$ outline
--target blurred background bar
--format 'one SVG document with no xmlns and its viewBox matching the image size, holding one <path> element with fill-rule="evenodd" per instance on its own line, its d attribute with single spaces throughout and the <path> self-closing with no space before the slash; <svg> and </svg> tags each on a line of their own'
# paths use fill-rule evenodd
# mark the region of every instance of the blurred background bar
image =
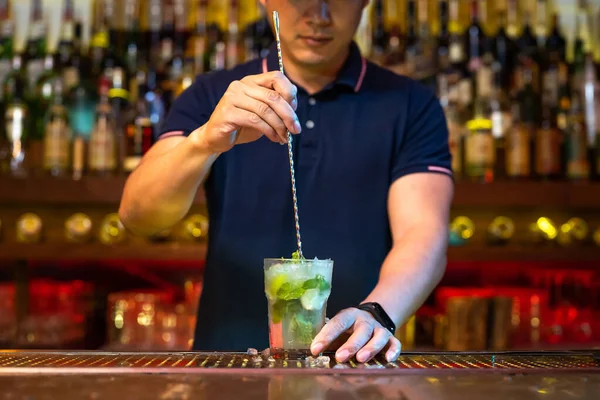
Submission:
<svg viewBox="0 0 600 400">
<path fill-rule="evenodd" d="M 200 75 L 263 56 L 274 38 L 257 0 L 0 0 L 0 348 L 152 350 L 189 350 L 201 291 L 208 222 L 202 189 L 187 217 L 172 229 L 155 237 L 139 238 L 124 229 L 116 213 L 125 179 L 156 140 L 157 131 L 174 99 Z M 547 0 L 372 0 L 366 9 L 356 38 L 365 56 L 382 66 L 417 79 L 435 90 L 447 115 L 457 188 L 448 231 L 449 246 L 447 275 L 425 304 L 398 332 L 406 350 L 450 350 L 567 349 L 600 347 L 600 1 Z"/>
</svg>

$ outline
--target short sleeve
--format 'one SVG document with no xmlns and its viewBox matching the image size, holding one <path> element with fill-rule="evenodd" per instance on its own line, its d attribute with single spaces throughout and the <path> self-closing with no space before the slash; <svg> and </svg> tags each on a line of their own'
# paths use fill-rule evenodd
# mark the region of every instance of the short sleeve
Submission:
<svg viewBox="0 0 600 400">
<path fill-rule="evenodd" d="M 433 91 L 414 81 L 408 100 L 407 116 L 403 121 L 403 126 L 398 127 L 397 133 L 400 137 L 393 156 L 392 169 L 392 181 L 409 174 L 422 172 L 441 173 L 453 177 L 451 155 L 449 147 L 449 137 L 447 124 L 444 112 L 438 100 Z"/>
<path fill-rule="evenodd" d="M 198 76 L 194 83 L 185 90 L 176 98 L 158 132 L 158 139 L 173 136 L 187 136 L 192 132 L 203 125 L 209 120 L 214 108 L 209 96 L 206 76 Z"/>
</svg>

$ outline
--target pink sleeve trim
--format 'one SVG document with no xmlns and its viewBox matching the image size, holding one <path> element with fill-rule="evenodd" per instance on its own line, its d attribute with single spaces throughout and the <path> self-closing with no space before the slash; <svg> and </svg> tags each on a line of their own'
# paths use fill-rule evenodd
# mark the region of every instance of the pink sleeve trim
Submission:
<svg viewBox="0 0 600 400">
<path fill-rule="evenodd" d="M 453 174 L 451 170 L 446 168 L 435 166 L 428 166 L 428 170 L 430 171 L 441 172 L 448 174 L 448 175 L 452 176 Z"/>
<path fill-rule="evenodd" d="M 165 138 L 177 136 L 181 136 L 185 133 L 182 131 L 170 131 L 172 132 L 167 132 L 163 134 L 159 137 L 159 140 L 161 140 Z"/>
</svg>

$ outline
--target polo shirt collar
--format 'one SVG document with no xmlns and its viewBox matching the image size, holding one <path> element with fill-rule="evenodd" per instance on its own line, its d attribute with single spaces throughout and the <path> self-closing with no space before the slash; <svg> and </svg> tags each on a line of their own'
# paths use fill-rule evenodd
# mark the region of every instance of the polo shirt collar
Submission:
<svg viewBox="0 0 600 400">
<path fill-rule="evenodd" d="M 345 86 L 351 88 L 354 92 L 358 92 L 362 85 L 366 73 L 367 65 L 366 59 L 362 55 L 358 46 L 353 40 L 350 45 L 350 51 L 347 58 L 340 71 L 333 85 Z M 279 70 L 279 67 L 276 42 L 275 42 L 269 47 L 268 54 L 262 59 L 262 67 L 263 73 L 269 71 Z"/>
</svg>

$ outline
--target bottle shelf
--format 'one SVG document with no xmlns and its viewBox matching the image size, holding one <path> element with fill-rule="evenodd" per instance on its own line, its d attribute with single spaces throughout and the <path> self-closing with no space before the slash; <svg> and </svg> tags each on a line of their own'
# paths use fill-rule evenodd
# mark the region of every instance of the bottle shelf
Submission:
<svg viewBox="0 0 600 400">
<path fill-rule="evenodd" d="M 509 244 L 505 246 L 472 246 L 468 245 L 461 247 L 450 247 L 448 250 L 448 262 L 479 262 L 483 263 L 500 262 L 529 262 L 542 263 L 569 262 L 594 263 L 600 264 L 600 247 L 594 247 L 593 245 L 582 247 L 550 247 L 522 246 Z"/>
<path fill-rule="evenodd" d="M 135 261 L 152 261 L 156 262 L 169 261 L 185 261 L 202 262 L 206 257 L 207 247 L 205 243 L 184 243 L 173 242 L 169 243 L 127 244 L 105 245 L 96 243 L 84 244 L 58 243 L 25 244 L 5 243 L 0 243 L 0 260 L 61 261 L 87 261 L 91 262 L 128 260 Z M 448 251 L 448 262 L 479 262 L 483 263 L 496 262 L 540 262 L 544 263 L 565 262 L 600 263 L 600 247 L 595 247 L 591 245 L 583 247 L 541 247 L 518 245 L 494 246 L 478 246 L 468 244 L 462 247 L 450 247 Z"/>
<path fill-rule="evenodd" d="M 600 209 L 600 182 L 591 181 L 587 182 L 553 181 L 548 182 L 532 181 L 501 181 L 490 183 L 477 183 L 457 180 L 453 205 L 460 207 L 551 207 Z M 19 205 L 61 206 L 78 205 L 98 205 L 115 206 L 119 204 L 126 179 L 126 176 L 96 177 L 88 176 L 76 181 L 68 178 L 35 177 L 20 179 L 0 176 L 0 204 Z M 205 204 L 205 195 L 202 186 L 196 196 L 194 204 L 199 205 Z"/>
<path fill-rule="evenodd" d="M 139 261 L 201 261 L 205 260 L 207 247 L 205 243 L 160 243 L 138 244 L 131 245 L 125 244 L 106 245 L 98 243 L 81 244 L 63 243 L 18 244 L 14 243 L 0 243 L 0 260 L 58 261 L 120 261 L 124 260 Z"/>
<path fill-rule="evenodd" d="M 86 176 L 79 180 L 75 180 L 67 178 L 39 177 L 30 177 L 21 179 L 4 176 L 0 178 L 0 204 L 17 204 L 21 205 L 30 204 L 51 206 L 56 205 L 66 206 L 71 205 L 98 205 L 115 206 L 119 204 L 127 176 L 112 176 L 102 177 Z M 200 187 L 195 202 L 197 204 L 203 204 L 205 198 L 203 189 Z"/>
</svg>

